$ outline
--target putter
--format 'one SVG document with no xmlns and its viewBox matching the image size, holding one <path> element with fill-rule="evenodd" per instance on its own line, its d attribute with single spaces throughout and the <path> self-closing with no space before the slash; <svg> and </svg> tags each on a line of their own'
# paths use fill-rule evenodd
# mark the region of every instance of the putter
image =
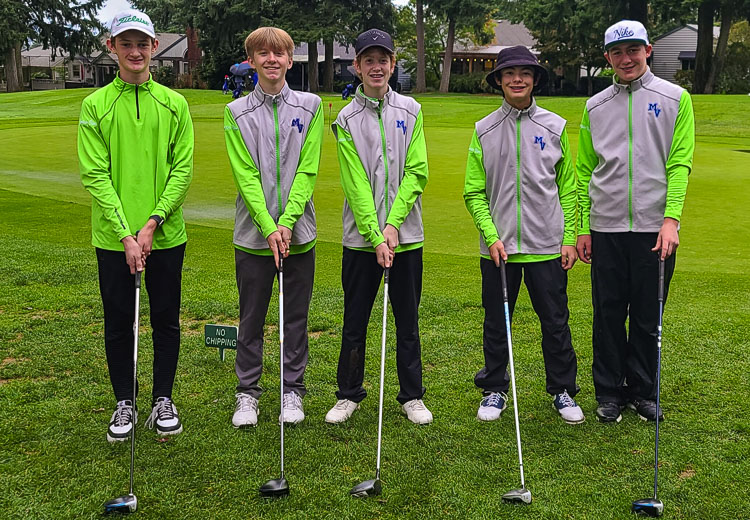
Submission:
<svg viewBox="0 0 750 520">
<path fill-rule="evenodd" d="M 350 490 L 350 495 L 357 498 L 363 498 L 380 495 L 382 490 L 380 478 L 382 434 L 384 383 L 385 358 L 386 354 L 386 335 L 389 281 L 389 268 L 385 268 L 384 273 L 384 292 L 383 319 L 381 351 L 379 401 L 376 469 L 375 478 L 370 480 L 363 481 L 355 486 Z"/>
<path fill-rule="evenodd" d="M 281 473 L 280 478 L 269 480 L 260 487 L 259 491 L 261 496 L 265 498 L 275 498 L 287 496 L 289 493 L 289 485 L 284 473 L 284 408 L 283 404 L 284 390 L 284 326 L 283 281 L 283 256 L 279 255 L 278 275 L 279 293 L 279 326 L 280 348 L 280 401 L 281 405 L 280 420 L 280 459 Z"/>
<path fill-rule="evenodd" d="M 657 499 L 658 475 L 659 416 L 660 408 L 660 382 L 661 360 L 662 327 L 665 285 L 665 262 L 660 257 L 659 262 L 658 297 L 659 305 L 659 317 L 657 331 L 657 397 L 656 401 L 657 413 L 655 440 L 654 485 L 653 498 L 649 498 L 637 500 L 632 503 L 631 511 L 635 513 L 651 517 L 657 517 L 662 515 L 664 507 L 663 501 Z"/>
<path fill-rule="evenodd" d="M 130 477 L 128 494 L 111 499 L 104 504 L 105 514 L 116 513 L 128 514 L 137 510 L 137 498 L 134 492 L 134 470 L 136 410 L 137 368 L 138 349 L 139 331 L 139 308 L 141 280 L 142 272 L 135 272 L 135 317 L 133 327 L 134 336 L 133 359 L 133 425 L 131 431 Z"/>
<path fill-rule="evenodd" d="M 529 504 L 533 501 L 531 493 L 525 486 L 519 421 L 518 406 L 515 378 L 510 319 L 507 284 L 505 261 L 501 260 L 500 266 L 506 328 L 506 332 L 509 355 L 509 361 L 511 376 L 514 416 L 520 472 L 521 488 L 513 489 L 505 493 L 502 497 L 503 501 L 511 503 Z"/>
</svg>

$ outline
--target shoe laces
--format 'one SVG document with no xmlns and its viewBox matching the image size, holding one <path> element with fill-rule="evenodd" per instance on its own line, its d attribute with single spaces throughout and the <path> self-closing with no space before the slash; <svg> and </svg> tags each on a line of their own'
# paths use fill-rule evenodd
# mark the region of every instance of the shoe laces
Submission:
<svg viewBox="0 0 750 520">
<path fill-rule="evenodd" d="M 410 409 L 414 411 L 426 411 L 427 409 L 422 400 L 420 399 L 415 399 L 407 403 L 407 404 Z"/>
<path fill-rule="evenodd" d="M 238 393 L 234 396 L 237 398 L 236 411 L 239 412 L 249 412 L 254 411 L 257 405 L 257 399 L 252 396 L 248 394 L 242 393 Z"/>
<path fill-rule="evenodd" d="M 126 425 L 132 422 L 133 410 L 131 401 L 127 400 L 123 400 L 117 402 L 116 408 L 113 419 L 113 426 L 117 427 L 121 427 Z"/>
<path fill-rule="evenodd" d="M 301 399 L 296 392 L 289 392 L 284 394 L 283 399 L 283 407 L 288 410 L 293 409 L 302 409 L 302 404 Z"/>
<path fill-rule="evenodd" d="M 351 401 L 344 399 L 340 399 L 342 400 L 338 400 L 334 407 L 335 409 L 340 410 L 345 410 L 348 408 L 349 404 L 347 404 Z"/>
<path fill-rule="evenodd" d="M 565 391 L 557 395 L 558 401 L 561 407 L 573 407 L 577 406 L 573 398 Z"/>
<path fill-rule="evenodd" d="M 159 398 L 154 405 L 151 414 L 145 424 L 148 428 L 152 428 L 156 421 L 166 421 L 174 419 L 175 415 L 176 415 L 173 403 L 170 398 Z"/>
<path fill-rule="evenodd" d="M 488 407 L 497 407 L 503 403 L 507 401 L 507 396 L 501 392 L 494 392 L 487 396 L 483 399 L 481 405 Z"/>
</svg>

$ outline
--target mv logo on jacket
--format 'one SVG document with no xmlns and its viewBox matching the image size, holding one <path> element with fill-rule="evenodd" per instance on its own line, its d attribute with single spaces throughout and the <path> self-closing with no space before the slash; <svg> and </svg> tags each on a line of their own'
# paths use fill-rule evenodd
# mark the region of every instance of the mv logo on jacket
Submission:
<svg viewBox="0 0 750 520">
<path fill-rule="evenodd" d="M 655 103 L 649 103 L 648 106 L 648 112 L 653 112 L 657 118 L 658 118 L 661 112 L 661 108 L 659 108 L 658 103 L 659 102 Z"/>
<path fill-rule="evenodd" d="M 302 133 L 304 125 L 299 118 L 296 118 L 292 120 L 291 125 L 292 127 L 296 127 L 298 129 L 298 133 Z"/>
<path fill-rule="evenodd" d="M 534 145 L 539 144 L 541 152 L 542 151 L 543 151 L 546 145 L 543 136 L 535 136 L 534 139 Z"/>
<path fill-rule="evenodd" d="M 406 134 L 407 130 L 407 126 L 405 120 L 396 120 L 396 128 L 399 129 L 399 128 L 402 129 L 404 135 Z"/>
</svg>

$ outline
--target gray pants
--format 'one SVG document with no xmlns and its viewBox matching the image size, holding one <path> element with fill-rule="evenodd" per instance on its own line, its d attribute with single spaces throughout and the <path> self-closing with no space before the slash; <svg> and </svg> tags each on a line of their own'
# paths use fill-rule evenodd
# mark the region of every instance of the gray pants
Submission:
<svg viewBox="0 0 750 520">
<path fill-rule="evenodd" d="M 249 394 L 258 399 L 262 392 L 259 382 L 262 373 L 263 329 L 275 278 L 277 273 L 273 257 L 250 254 L 235 248 L 236 279 L 239 293 L 240 318 L 235 368 L 238 379 L 237 391 Z M 285 392 L 293 391 L 303 398 L 306 392 L 303 380 L 308 358 L 307 322 L 313 286 L 315 265 L 315 247 L 303 254 L 291 255 L 284 260 L 284 382 Z"/>
</svg>

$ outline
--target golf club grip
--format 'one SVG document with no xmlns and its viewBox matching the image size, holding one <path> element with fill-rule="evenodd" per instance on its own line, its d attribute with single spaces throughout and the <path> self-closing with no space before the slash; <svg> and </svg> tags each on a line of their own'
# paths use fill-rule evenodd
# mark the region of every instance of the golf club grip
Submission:
<svg viewBox="0 0 750 520">
<path fill-rule="evenodd" d="M 665 261 L 660 258 L 659 261 L 659 270 L 658 293 L 658 301 L 662 302 L 664 301 L 665 283 Z"/>
<path fill-rule="evenodd" d="M 390 268 L 385 268 L 384 271 L 384 283 L 387 284 L 389 283 L 389 276 Z"/>
<path fill-rule="evenodd" d="M 135 276 L 135 287 L 140 289 L 141 285 L 142 271 L 136 271 Z"/>
<path fill-rule="evenodd" d="M 500 262 L 501 280 L 503 296 L 503 301 L 507 303 L 508 301 L 507 282 L 505 262 L 502 258 Z"/>
<path fill-rule="evenodd" d="M 279 273 L 282 273 L 283 271 L 283 257 L 281 253 L 279 253 L 279 257 L 278 268 Z"/>
</svg>

